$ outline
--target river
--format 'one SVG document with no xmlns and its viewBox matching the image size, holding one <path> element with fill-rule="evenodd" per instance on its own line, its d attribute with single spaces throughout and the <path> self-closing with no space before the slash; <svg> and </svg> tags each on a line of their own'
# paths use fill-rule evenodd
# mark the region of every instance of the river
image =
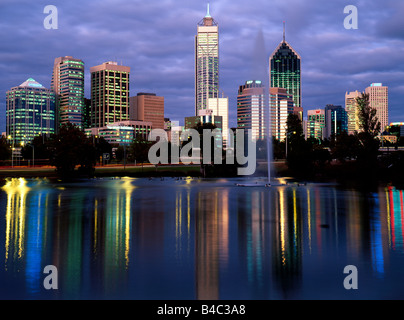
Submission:
<svg viewBox="0 0 404 320">
<path fill-rule="evenodd" d="M 402 299 L 404 278 L 404 214 L 403 191 L 387 186 L 380 186 L 370 192 L 329 183 L 296 184 L 279 178 L 279 185 L 271 187 L 239 187 L 235 184 L 246 180 L 240 179 L 158 178 L 152 179 L 110 178 L 65 182 L 21 178 L 5 180 L 0 186 L 0 299 L 125 299 L 148 300 L 240 299 L 248 300 L 285 299 Z M 346 289 L 344 280 L 353 275 L 358 289 Z M 50 275 L 58 289 L 46 289 L 44 285 Z M 345 266 L 355 266 L 356 273 L 344 273 Z M 44 273 L 45 266 L 56 266 L 56 272 Z M 261 182 L 250 178 L 249 183 Z"/>
</svg>

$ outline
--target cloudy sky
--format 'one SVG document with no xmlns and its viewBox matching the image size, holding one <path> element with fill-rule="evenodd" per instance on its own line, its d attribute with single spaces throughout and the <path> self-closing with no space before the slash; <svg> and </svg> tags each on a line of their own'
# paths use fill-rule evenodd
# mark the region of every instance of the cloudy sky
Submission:
<svg viewBox="0 0 404 320">
<path fill-rule="evenodd" d="M 8 89 L 20 84 L 30 77 L 49 88 L 54 58 L 69 55 L 82 59 L 86 65 L 86 97 L 90 97 L 89 68 L 107 61 L 115 61 L 131 67 L 131 96 L 141 92 L 152 92 L 165 97 L 165 116 L 183 123 L 185 116 L 192 116 L 194 112 L 194 39 L 197 24 L 206 14 L 207 0 L 66 0 L 0 0 L 0 132 L 5 131 L 5 94 Z M 230 100 L 230 126 L 236 126 L 236 99 L 238 87 L 251 78 L 257 64 L 267 69 L 256 49 L 260 47 L 266 60 L 282 39 L 283 21 L 286 21 L 286 39 L 302 57 L 302 104 L 305 111 L 331 104 L 344 105 L 345 91 L 362 91 L 371 83 L 380 82 L 389 87 L 389 101 L 390 121 L 404 121 L 404 1 L 390 0 L 334 0 L 330 1 L 310 0 L 210 0 L 211 14 L 219 24 L 220 40 L 220 88 Z M 58 30 L 48 30 L 44 29 L 44 7 L 51 4 L 58 8 Z M 343 9 L 347 5 L 355 5 L 358 9 L 358 30 L 346 30 L 343 23 L 346 16 Z"/>
</svg>

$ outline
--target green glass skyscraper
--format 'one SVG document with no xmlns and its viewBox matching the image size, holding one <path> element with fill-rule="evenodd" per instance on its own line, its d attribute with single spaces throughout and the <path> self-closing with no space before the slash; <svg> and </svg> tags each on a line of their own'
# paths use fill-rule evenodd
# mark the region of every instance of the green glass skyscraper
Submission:
<svg viewBox="0 0 404 320">
<path fill-rule="evenodd" d="M 37 136 L 45 134 L 50 134 L 55 133 L 55 95 L 53 91 L 44 87 L 33 79 L 31 77 L 19 86 L 11 88 L 6 94 L 7 109 L 6 110 L 6 133 L 11 142 L 14 146 L 18 146 L 29 143 Z"/>
<path fill-rule="evenodd" d="M 270 87 L 275 88 L 283 88 L 287 90 L 287 93 L 293 95 L 294 107 L 301 108 L 301 58 L 300 56 L 285 39 L 285 32 L 284 30 L 283 40 L 271 55 L 269 61 L 270 71 L 269 69 L 270 79 Z"/>
</svg>

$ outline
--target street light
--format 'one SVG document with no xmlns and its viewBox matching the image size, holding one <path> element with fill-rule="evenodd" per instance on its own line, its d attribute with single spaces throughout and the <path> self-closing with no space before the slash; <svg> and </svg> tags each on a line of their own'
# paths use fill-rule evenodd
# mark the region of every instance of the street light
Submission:
<svg viewBox="0 0 404 320">
<path fill-rule="evenodd" d="M 14 160 L 13 162 L 14 156 L 14 138 L 13 140 L 11 135 L 9 135 L 8 138 L 10 140 L 12 140 L 12 167 L 13 169 L 13 164 Z M 11 142 L 10 143 L 11 145 Z"/>
<path fill-rule="evenodd" d="M 31 146 L 32 148 L 32 167 L 36 166 L 35 165 L 35 156 L 34 151 L 35 149 L 34 144 L 26 144 L 27 146 Z"/>
<path fill-rule="evenodd" d="M 285 159 L 287 159 L 288 149 L 288 133 L 287 126 L 284 126 L 285 132 Z"/>
</svg>

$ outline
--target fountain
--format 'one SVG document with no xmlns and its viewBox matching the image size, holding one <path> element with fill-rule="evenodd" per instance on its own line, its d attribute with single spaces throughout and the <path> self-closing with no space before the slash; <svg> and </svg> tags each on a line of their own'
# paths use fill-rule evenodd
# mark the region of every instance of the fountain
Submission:
<svg viewBox="0 0 404 320">
<path fill-rule="evenodd" d="M 266 54 L 265 43 L 262 29 L 258 33 L 255 44 L 255 48 L 252 60 L 253 62 L 251 69 L 251 79 L 260 80 L 265 88 L 263 99 L 263 104 L 265 123 L 266 149 L 267 171 L 266 183 L 241 183 L 235 185 L 245 187 L 269 187 L 274 185 L 273 181 L 271 181 L 272 173 L 272 152 L 271 118 L 270 108 L 269 85 L 269 70 L 268 61 Z"/>
</svg>

